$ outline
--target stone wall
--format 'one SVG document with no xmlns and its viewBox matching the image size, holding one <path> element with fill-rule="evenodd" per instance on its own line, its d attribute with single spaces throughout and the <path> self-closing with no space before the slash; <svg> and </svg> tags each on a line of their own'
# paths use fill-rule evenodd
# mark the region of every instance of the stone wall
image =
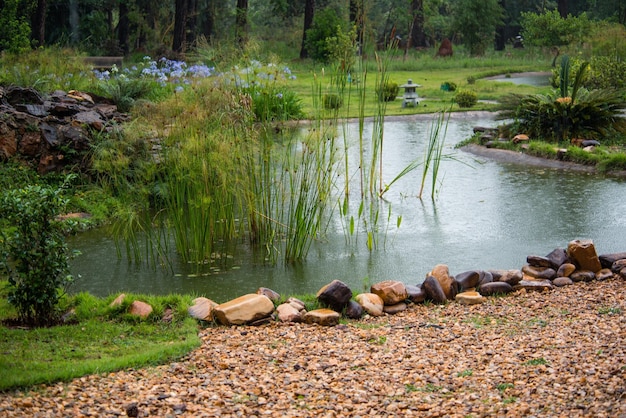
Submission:
<svg viewBox="0 0 626 418">
<path fill-rule="evenodd" d="M 45 97 L 34 89 L 14 87 L 0 87 L 0 161 L 15 159 L 26 162 L 41 174 L 61 170 L 68 166 L 78 166 L 83 169 L 90 164 L 87 157 L 94 132 L 110 131 L 116 124 L 129 120 L 128 115 L 120 113 L 112 102 L 96 95 L 75 91 L 56 91 Z"/>
</svg>

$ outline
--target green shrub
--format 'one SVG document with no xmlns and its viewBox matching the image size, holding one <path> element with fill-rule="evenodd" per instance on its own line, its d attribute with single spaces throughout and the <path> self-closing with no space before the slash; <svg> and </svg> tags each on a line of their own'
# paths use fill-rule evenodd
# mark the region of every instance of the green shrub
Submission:
<svg viewBox="0 0 626 418">
<path fill-rule="evenodd" d="M 30 50 L 30 37 L 31 29 L 26 16 L 22 13 L 20 1 L 14 0 L 9 0 L 1 3 L 0 10 L 0 51 L 6 50 L 12 53 L 21 53 Z"/>
<path fill-rule="evenodd" d="M 395 100 L 399 93 L 399 87 L 397 83 L 393 82 L 387 82 L 383 85 L 378 87 L 376 91 L 379 102 L 380 101 L 390 102 Z"/>
<path fill-rule="evenodd" d="M 254 85 L 246 89 L 241 89 L 244 93 L 248 94 L 252 101 L 252 109 L 258 121 L 265 121 L 299 119 L 304 117 L 300 101 L 295 92 L 287 89 L 274 86 L 270 86 L 265 88 L 258 85 Z"/>
<path fill-rule="evenodd" d="M 574 17 L 570 15 L 566 18 L 562 18 L 557 10 L 552 10 L 542 14 L 530 12 L 522 12 L 521 17 L 522 35 L 526 44 L 530 45 L 548 47 L 566 45 L 583 42 L 589 31 L 591 25 L 586 13 L 582 13 L 578 16 Z"/>
<path fill-rule="evenodd" d="M 468 90 L 462 90 L 457 92 L 454 99 L 457 104 L 462 108 L 469 108 L 474 106 L 477 102 L 478 98 L 476 93 L 472 91 Z"/>
<path fill-rule="evenodd" d="M 57 307 L 63 292 L 72 281 L 72 277 L 69 273 L 69 255 L 60 224 L 55 219 L 67 202 L 61 196 L 62 188 L 54 189 L 37 185 L 32 185 L 19 189 L 8 190 L 0 197 L 0 220 L 6 220 L 11 227 L 0 231 L 0 267 L 8 273 L 9 285 L 8 302 L 16 308 L 20 321 L 25 324 L 34 325 L 51 325 L 58 319 Z"/>
<path fill-rule="evenodd" d="M 453 82 L 449 82 L 447 81 L 443 83 L 442 82 L 440 89 L 444 91 L 449 91 L 451 92 L 456 91 L 457 87 L 457 84 Z"/>
<path fill-rule="evenodd" d="M 600 172 L 617 171 L 621 171 L 626 170 L 626 153 L 617 153 L 611 155 L 607 158 L 603 159 L 597 166 L 597 167 Z"/>
<path fill-rule="evenodd" d="M 325 94 L 323 97 L 323 105 L 325 109 L 339 109 L 343 104 L 343 100 L 339 95 L 332 93 L 328 93 L 330 94 Z"/>
<path fill-rule="evenodd" d="M 339 37 L 339 34 L 344 31 L 342 30 L 343 23 L 336 11 L 332 8 L 328 7 L 318 12 L 316 12 L 312 26 L 306 33 L 306 38 L 305 45 L 309 55 L 314 60 L 326 63 L 330 62 L 336 52 L 335 46 Z"/>
</svg>

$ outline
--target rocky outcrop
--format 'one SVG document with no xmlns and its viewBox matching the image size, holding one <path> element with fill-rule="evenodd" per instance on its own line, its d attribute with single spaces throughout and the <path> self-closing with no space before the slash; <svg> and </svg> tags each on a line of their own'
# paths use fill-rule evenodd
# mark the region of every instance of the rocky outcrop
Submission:
<svg viewBox="0 0 626 418">
<path fill-rule="evenodd" d="M 113 130 L 114 126 L 129 119 L 127 114 L 120 113 L 112 102 L 96 95 L 75 91 L 66 92 L 56 91 L 46 97 L 34 90 L 13 86 L 0 89 L 0 160 L 16 159 L 24 161 L 36 168 L 40 174 L 61 170 L 66 167 L 77 165 L 82 168 L 87 168 L 89 163 L 86 157 L 90 149 L 94 132 L 108 132 Z"/>
<path fill-rule="evenodd" d="M 213 317 L 222 325 L 241 325 L 248 324 L 268 317 L 274 312 L 274 306 L 272 302 L 267 296 L 256 294 L 248 294 L 217 306 L 214 309 Z"/>
</svg>

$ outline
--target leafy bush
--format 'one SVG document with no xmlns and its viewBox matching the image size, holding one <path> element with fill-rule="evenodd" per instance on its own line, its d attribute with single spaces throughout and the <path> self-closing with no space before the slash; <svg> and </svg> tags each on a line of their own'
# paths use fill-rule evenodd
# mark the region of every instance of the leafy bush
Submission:
<svg viewBox="0 0 626 418">
<path fill-rule="evenodd" d="M 387 102 L 395 100 L 399 93 L 399 87 L 397 83 L 388 81 L 383 85 L 378 87 L 376 91 L 377 95 L 379 101 L 383 101 Z"/>
<path fill-rule="evenodd" d="M 442 83 L 440 89 L 444 91 L 448 91 L 453 92 L 451 91 L 456 91 L 457 87 L 457 84 L 453 82 L 445 81 L 447 82 Z"/>
<path fill-rule="evenodd" d="M 305 45 L 309 55 L 314 60 L 326 63 L 330 62 L 334 58 L 332 54 L 338 54 L 334 46 L 342 33 L 343 22 L 335 10 L 329 7 L 324 9 L 320 12 L 316 12 L 312 26 L 306 33 L 306 41 Z"/>
<path fill-rule="evenodd" d="M 264 88 L 257 85 L 242 90 L 244 93 L 248 94 L 252 102 L 252 109 L 258 121 L 287 120 L 294 119 L 300 119 L 304 117 L 300 101 L 295 92 L 287 89 L 271 86 Z"/>
<path fill-rule="evenodd" d="M 26 15 L 21 12 L 20 0 L 9 0 L 1 3 L 0 10 L 0 51 L 6 50 L 12 53 L 21 53 L 30 49 L 30 37 L 31 29 Z"/>
<path fill-rule="evenodd" d="M 514 119 L 514 130 L 524 132 L 531 136 L 559 142 L 568 141 L 572 138 L 593 138 L 606 135 L 611 131 L 626 132 L 626 120 L 620 114 L 626 107 L 626 100 L 620 91 L 611 89 L 602 89 L 587 91 L 581 88 L 589 68 L 588 62 L 581 64 L 574 75 L 574 82 L 570 84 L 570 66 L 568 57 L 564 57 L 561 64 L 559 79 L 559 89 L 556 94 L 538 95 L 510 95 L 503 98 L 498 119 Z"/>
<path fill-rule="evenodd" d="M 33 325 L 49 325 L 54 323 L 58 317 L 57 306 L 63 292 L 72 281 L 68 266 L 69 255 L 60 224 L 55 219 L 67 202 L 61 196 L 62 188 L 54 189 L 37 185 L 33 185 L 18 189 L 7 190 L 0 199 L 0 220 L 5 219 L 10 227 L 0 232 L 0 267 L 8 273 L 9 287 L 8 302 L 16 308 L 19 318 L 23 323 Z"/>
<path fill-rule="evenodd" d="M 522 12 L 521 17 L 522 35 L 525 41 L 528 45 L 549 47 L 566 45 L 583 42 L 589 31 L 591 24 L 585 12 L 575 17 L 570 15 L 566 18 L 562 18 L 557 10 L 552 10 L 542 14 L 530 12 Z"/>
<path fill-rule="evenodd" d="M 476 93 L 472 91 L 468 90 L 462 90 L 457 92 L 454 99 L 457 104 L 462 108 L 469 108 L 474 106 L 477 102 L 478 98 Z"/>
<path fill-rule="evenodd" d="M 323 97 L 323 107 L 326 109 L 339 109 L 343 104 L 343 100 L 339 95 L 332 93 L 328 93 L 330 94 L 325 94 Z"/>
</svg>

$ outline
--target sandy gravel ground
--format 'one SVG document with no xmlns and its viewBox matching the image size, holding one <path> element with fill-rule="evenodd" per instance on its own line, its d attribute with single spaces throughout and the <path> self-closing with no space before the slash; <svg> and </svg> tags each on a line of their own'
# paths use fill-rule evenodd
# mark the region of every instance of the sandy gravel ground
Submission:
<svg viewBox="0 0 626 418">
<path fill-rule="evenodd" d="M 179 416 L 190 417 L 375 417 L 398 416 L 440 417 L 626 417 L 626 280 L 613 279 L 605 282 L 580 283 L 543 293 L 517 293 L 504 297 L 491 298 L 483 305 L 465 306 L 455 303 L 440 305 L 412 305 L 403 313 L 341 324 L 331 328 L 314 325 L 275 323 L 259 327 L 215 327 L 202 330 L 203 346 L 178 362 L 157 367 L 84 377 L 70 382 L 37 388 L 32 391 L 0 394 L 0 417 L 124 416 L 157 417 Z"/>
</svg>

